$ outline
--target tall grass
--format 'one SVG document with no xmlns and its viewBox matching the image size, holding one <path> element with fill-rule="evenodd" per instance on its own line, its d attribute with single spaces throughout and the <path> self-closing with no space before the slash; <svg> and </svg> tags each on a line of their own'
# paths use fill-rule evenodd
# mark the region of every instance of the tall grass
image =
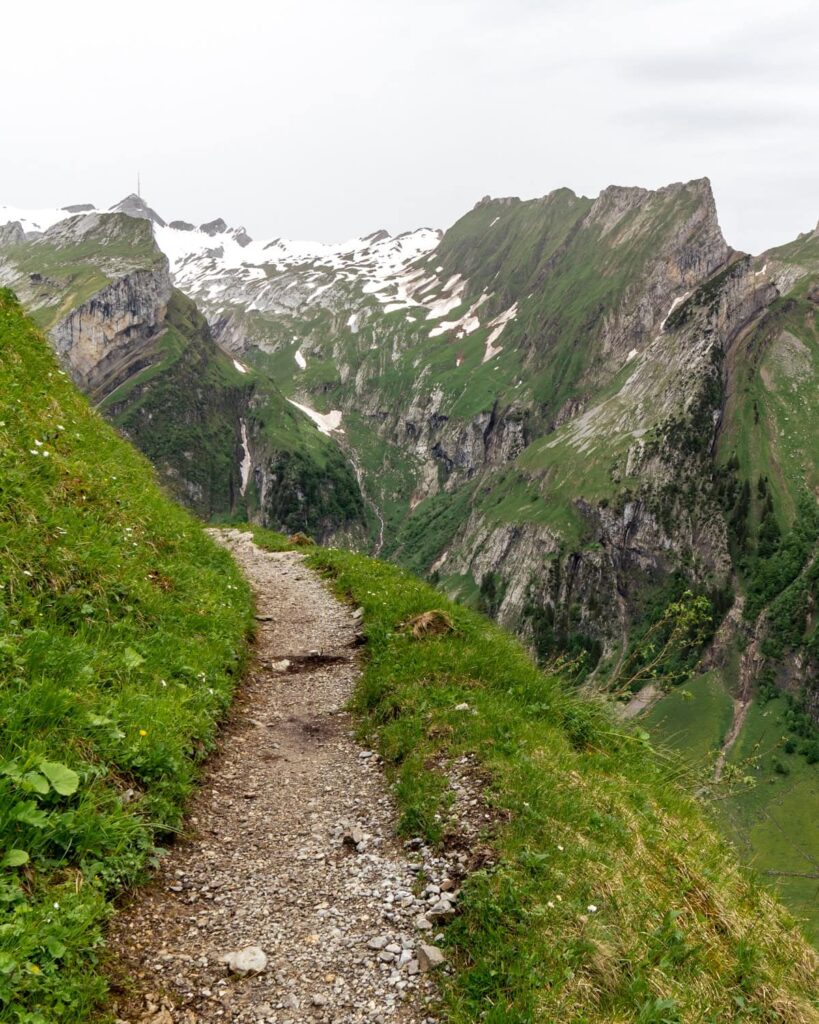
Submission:
<svg viewBox="0 0 819 1024">
<path fill-rule="evenodd" d="M 572 695 L 558 678 L 541 672 L 515 640 L 479 615 L 447 602 L 439 592 L 393 567 L 345 552 L 313 549 L 308 561 L 332 579 L 338 594 L 364 607 L 367 663 L 355 700 L 365 736 L 380 749 L 394 780 L 403 831 L 438 841 L 454 828 L 449 772 L 455 761 L 469 754 L 491 823 L 481 841 L 491 847 L 493 866 L 476 869 L 464 886 L 457 920 L 447 929 L 446 942 L 456 969 L 445 991 L 445 1019 L 456 1024 L 558 1022 L 665 1024 L 700 1021 L 816 1022 L 817 959 L 792 918 L 738 866 L 733 851 L 709 826 L 697 804 L 672 780 L 677 768 L 650 748 L 646 734 L 615 728 L 602 708 Z M 400 624 L 430 609 L 444 609 L 455 626 L 450 634 L 418 639 Z"/>
<path fill-rule="evenodd" d="M 182 802 L 196 780 L 196 763 L 212 744 L 217 720 L 229 702 L 240 671 L 251 606 L 248 589 L 228 555 L 207 539 L 200 525 L 159 491 L 148 463 L 96 415 L 59 370 L 46 343 L 7 290 L 0 290 L 0 845 L 0 1021 L 21 1024 L 73 1024 L 86 1018 L 105 990 L 98 968 L 104 923 L 112 898 L 140 877 L 157 855 L 157 846 L 179 826 Z"/>
</svg>

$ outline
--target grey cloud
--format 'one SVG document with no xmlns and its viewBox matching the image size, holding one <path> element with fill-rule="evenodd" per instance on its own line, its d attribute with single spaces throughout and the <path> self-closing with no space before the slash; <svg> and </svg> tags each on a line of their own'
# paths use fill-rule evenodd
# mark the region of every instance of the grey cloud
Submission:
<svg viewBox="0 0 819 1024">
<path fill-rule="evenodd" d="M 668 53 L 625 63 L 621 68 L 623 75 L 638 82 L 647 82 L 664 85 L 676 85 L 694 82 L 713 84 L 738 83 L 750 79 L 756 82 L 777 78 L 789 73 L 788 68 L 778 67 L 760 57 L 746 54 L 684 54 Z"/>
</svg>

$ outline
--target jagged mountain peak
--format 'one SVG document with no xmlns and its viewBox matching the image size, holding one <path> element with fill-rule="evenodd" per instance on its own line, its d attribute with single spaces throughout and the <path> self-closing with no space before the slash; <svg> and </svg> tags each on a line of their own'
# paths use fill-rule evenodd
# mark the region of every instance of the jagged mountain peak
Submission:
<svg viewBox="0 0 819 1024">
<path fill-rule="evenodd" d="M 158 213 L 149 206 L 142 197 L 134 193 L 131 193 L 117 203 L 109 208 L 110 212 L 121 212 L 133 217 L 146 219 L 162 227 L 166 227 L 166 222 L 160 217 Z"/>
</svg>

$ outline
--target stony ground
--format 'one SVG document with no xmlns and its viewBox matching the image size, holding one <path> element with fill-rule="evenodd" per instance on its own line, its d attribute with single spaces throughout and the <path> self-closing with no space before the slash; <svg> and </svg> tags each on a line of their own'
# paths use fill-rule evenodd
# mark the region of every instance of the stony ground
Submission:
<svg viewBox="0 0 819 1024">
<path fill-rule="evenodd" d="M 449 864 L 433 855 L 416 839 L 403 844 L 394 838 L 395 811 L 376 755 L 355 744 L 345 707 L 356 677 L 357 614 L 339 604 L 297 553 L 267 553 L 256 547 L 247 533 L 228 529 L 217 534 L 246 573 L 256 594 L 258 626 L 256 659 L 188 819 L 186 834 L 165 859 L 157 878 L 116 920 L 110 942 L 114 951 L 115 1009 L 120 1021 L 180 1024 L 199 1022 L 391 1022 L 415 1024 L 435 1021 L 436 977 L 448 968 L 435 945 L 439 927 L 450 915 L 467 856 L 455 854 Z"/>
</svg>

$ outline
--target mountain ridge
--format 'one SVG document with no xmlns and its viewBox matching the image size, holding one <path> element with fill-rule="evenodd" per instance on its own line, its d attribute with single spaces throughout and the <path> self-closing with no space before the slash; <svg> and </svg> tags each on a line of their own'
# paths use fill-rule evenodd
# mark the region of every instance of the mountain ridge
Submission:
<svg viewBox="0 0 819 1024">
<path fill-rule="evenodd" d="M 577 681 L 624 705 L 639 690 L 645 721 L 677 713 L 684 692 L 715 702 L 730 715 L 726 733 L 739 737 L 729 751 L 709 728 L 705 709 L 696 724 L 703 736 L 700 770 L 704 789 L 750 777 L 742 759 L 770 784 L 753 789 L 754 812 L 774 816 L 778 800 L 800 821 L 798 786 L 814 786 L 811 764 L 819 718 L 818 452 L 812 412 L 819 402 L 819 252 L 816 231 L 755 256 L 733 250 L 723 236 L 708 179 L 680 182 L 656 190 L 611 186 L 593 199 L 560 189 L 534 200 L 484 198 L 442 234 L 428 229 L 392 236 L 381 231 L 341 244 L 253 241 L 221 220 L 171 227 L 121 214 L 88 212 L 89 226 L 121 217 L 146 244 L 123 255 L 103 230 L 73 264 L 64 249 L 49 264 L 48 232 L 65 232 L 40 211 L 0 231 L 0 279 L 19 289 L 39 318 L 91 314 L 83 305 L 113 284 L 112 303 L 104 318 L 116 341 L 119 317 L 129 330 L 132 304 L 118 295 L 122 285 L 93 276 L 126 257 L 171 278 L 173 319 L 168 311 L 158 320 L 171 351 L 155 358 L 156 335 L 138 330 L 122 335 L 135 372 L 107 397 L 106 412 L 148 453 L 177 493 L 203 516 L 233 517 L 381 553 L 428 578 L 449 596 L 488 612 L 546 661 L 563 656 L 576 666 Z M 732 829 L 765 869 L 790 875 L 805 871 L 790 824 L 785 822 L 783 846 L 755 831 L 744 802 L 732 795 L 739 825 Z M 640 667 L 644 646 L 676 635 L 689 613 L 703 614 L 685 657 L 667 654 L 648 677 Z M 770 707 L 780 729 L 766 754 L 749 742 Z M 800 908 L 809 905 L 808 882 L 794 895 Z"/>
</svg>

